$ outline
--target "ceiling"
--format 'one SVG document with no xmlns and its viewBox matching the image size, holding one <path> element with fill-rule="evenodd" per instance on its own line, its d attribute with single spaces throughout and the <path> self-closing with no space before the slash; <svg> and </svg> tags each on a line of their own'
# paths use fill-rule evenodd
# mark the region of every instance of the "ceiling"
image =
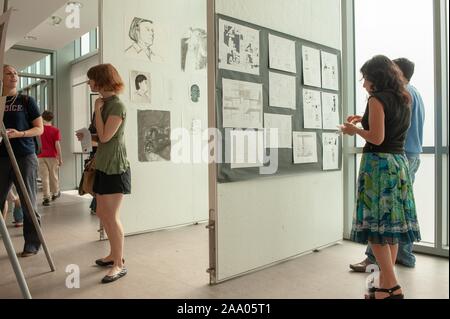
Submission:
<svg viewBox="0 0 450 319">
<path fill-rule="evenodd" d="M 10 49 L 5 55 L 5 64 L 14 66 L 18 70 L 22 70 L 47 56 L 47 54 L 20 50 Z"/>
<path fill-rule="evenodd" d="M 8 28 L 8 32 L 6 44 L 6 50 L 10 49 L 13 45 L 20 45 L 30 47 L 54 50 L 60 49 L 72 41 L 78 38 L 98 25 L 98 0 L 76 0 L 82 4 L 80 18 L 80 29 L 70 29 L 65 26 L 66 19 L 69 14 L 65 12 L 66 5 L 69 0 L 51 0 L 39 1 L 21 0 L 9 0 L 9 8 L 14 8 L 12 14 Z M 63 19 L 59 26 L 52 26 L 50 23 L 50 17 L 55 15 Z M 25 36 L 31 36 L 36 38 L 36 40 L 24 39 Z M 1 9 L 3 7 L 3 0 L 0 0 Z"/>
</svg>

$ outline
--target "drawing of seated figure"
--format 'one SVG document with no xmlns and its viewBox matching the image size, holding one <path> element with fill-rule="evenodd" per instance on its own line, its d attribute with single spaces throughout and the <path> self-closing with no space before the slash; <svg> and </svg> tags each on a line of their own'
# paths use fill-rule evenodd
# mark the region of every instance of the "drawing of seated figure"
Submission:
<svg viewBox="0 0 450 319">
<path fill-rule="evenodd" d="M 182 39 L 182 70 L 187 72 L 190 71 L 205 69 L 207 64 L 207 38 L 206 31 L 198 28 L 194 29 L 190 27 L 189 36 L 186 38 Z"/>
</svg>

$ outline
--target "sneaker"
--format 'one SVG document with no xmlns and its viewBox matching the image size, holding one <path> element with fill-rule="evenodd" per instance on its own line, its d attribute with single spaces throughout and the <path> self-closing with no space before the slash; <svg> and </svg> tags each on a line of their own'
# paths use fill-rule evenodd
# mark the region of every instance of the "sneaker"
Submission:
<svg viewBox="0 0 450 319">
<path fill-rule="evenodd" d="M 51 200 L 54 201 L 61 196 L 61 192 L 56 193 L 58 194 L 53 194 Z"/>
<path fill-rule="evenodd" d="M 43 201 L 42 205 L 45 206 L 50 206 L 50 199 L 46 198 L 43 200 Z"/>
<path fill-rule="evenodd" d="M 366 267 L 372 264 L 372 263 L 367 257 L 366 259 L 359 263 L 354 264 L 350 264 L 349 267 L 355 272 L 366 272 Z"/>
</svg>

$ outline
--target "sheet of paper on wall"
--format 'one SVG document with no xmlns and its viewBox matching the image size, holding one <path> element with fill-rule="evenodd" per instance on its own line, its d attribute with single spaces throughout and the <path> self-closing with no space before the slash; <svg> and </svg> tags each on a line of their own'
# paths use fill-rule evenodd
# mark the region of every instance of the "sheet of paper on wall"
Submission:
<svg viewBox="0 0 450 319">
<path fill-rule="evenodd" d="M 127 57 L 145 62 L 162 63 L 168 61 L 169 55 L 169 43 L 166 39 L 170 38 L 167 29 L 160 22 L 156 22 L 153 17 L 139 16 L 126 16 L 124 21 L 125 25 L 123 29 L 124 35 L 124 42 L 125 46 L 124 53 Z"/>
<path fill-rule="evenodd" d="M 303 75 L 304 81 L 304 85 L 312 86 L 321 88 L 321 82 L 320 51 L 316 49 L 302 45 Z"/>
<path fill-rule="evenodd" d="M 81 148 L 83 153 L 88 153 L 92 152 L 92 137 L 90 132 L 88 128 L 83 128 L 75 132 L 83 134 L 83 137 L 80 142 L 81 144 Z"/>
<path fill-rule="evenodd" d="M 264 113 L 265 148 L 285 148 L 292 149 L 292 116 L 288 115 L 284 115 Z"/>
<path fill-rule="evenodd" d="M 271 69 L 275 69 L 293 73 L 297 73 L 296 60 L 296 45 L 295 41 L 290 40 L 269 34 L 269 66 Z"/>
<path fill-rule="evenodd" d="M 319 91 L 304 89 L 303 92 L 303 101 L 304 123 L 304 129 L 322 129 L 322 113 L 321 98 L 321 94 Z"/>
<path fill-rule="evenodd" d="M 219 22 L 219 68 L 224 69 L 241 72 L 260 75 L 260 32 L 254 29 L 220 19 Z"/>
<path fill-rule="evenodd" d="M 340 125 L 339 106 L 339 98 L 337 94 L 322 92 L 322 99 L 323 121 L 323 129 L 334 130 L 336 131 L 338 126 Z"/>
<path fill-rule="evenodd" d="M 317 147 L 317 134 L 314 132 L 293 132 L 293 148 L 294 164 L 316 163 L 318 162 Z"/>
<path fill-rule="evenodd" d="M 277 107 L 288 108 L 296 110 L 296 77 L 273 72 L 269 72 L 269 105 L 272 107 Z"/>
<path fill-rule="evenodd" d="M 231 131 L 229 144 L 230 148 L 229 152 L 230 158 L 231 169 L 257 167 L 262 167 L 264 162 L 264 130 L 241 130 L 237 129 Z"/>
<path fill-rule="evenodd" d="M 339 169 L 339 141 L 338 136 L 334 133 L 322 133 L 323 153 L 323 170 L 334 170 Z"/>
<path fill-rule="evenodd" d="M 137 71 L 130 71 L 130 96 L 131 102 L 143 104 L 151 104 L 152 86 L 151 74 L 147 72 Z"/>
<path fill-rule="evenodd" d="M 338 61 L 338 57 L 337 55 L 322 51 L 321 53 L 322 61 L 322 88 L 338 91 L 339 89 L 339 80 Z"/>
<path fill-rule="evenodd" d="M 239 81 L 235 80 L 223 79 L 223 127 L 228 128 L 252 128 L 263 129 L 263 85 L 258 83 Z"/>
</svg>

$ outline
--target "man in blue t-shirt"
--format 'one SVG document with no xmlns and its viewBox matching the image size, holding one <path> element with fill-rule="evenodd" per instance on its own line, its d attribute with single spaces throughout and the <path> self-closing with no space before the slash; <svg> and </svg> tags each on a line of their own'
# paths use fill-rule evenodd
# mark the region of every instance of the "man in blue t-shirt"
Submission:
<svg viewBox="0 0 450 319">
<path fill-rule="evenodd" d="M 420 155 L 422 152 L 424 123 L 425 117 L 425 112 L 423 100 L 416 88 L 409 83 L 414 73 L 415 64 L 406 58 L 399 58 L 394 61 L 402 72 L 404 77 L 407 82 L 407 88 L 412 98 L 412 103 L 411 124 L 407 134 L 405 146 L 405 151 L 409 164 L 409 170 L 411 182 L 414 183 L 415 179 L 415 175 L 420 165 Z M 396 263 L 401 264 L 407 267 L 414 268 L 415 266 L 416 259 L 413 253 L 413 244 L 401 244 L 400 242 Z M 369 244 L 366 251 L 367 258 L 363 261 L 359 263 L 350 265 L 350 268 L 356 272 L 365 272 L 367 266 L 375 263 L 375 258 Z"/>
<path fill-rule="evenodd" d="M 33 98 L 18 94 L 17 90 L 18 74 L 15 68 L 6 64 L 3 69 L 3 96 L 6 96 L 6 102 L 3 121 L 9 139 L 32 204 L 34 212 L 29 212 L 20 188 L 17 184 L 16 177 L 12 167 L 11 162 L 4 143 L 0 143 L 0 209 L 3 210 L 7 195 L 14 182 L 20 198 L 24 214 L 23 231 L 25 242 L 21 257 L 27 257 L 32 256 L 38 253 L 41 245 L 36 229 L 31 218 L 31 214 L 35 213 L 39 221 L 39 216 L 37 213 L 36 196 L 37 190 L 37 172 L 38 164 L 34 137 L 39 136 L 43 133 L 43 123 L 38 106 Z"/>
</svg>

